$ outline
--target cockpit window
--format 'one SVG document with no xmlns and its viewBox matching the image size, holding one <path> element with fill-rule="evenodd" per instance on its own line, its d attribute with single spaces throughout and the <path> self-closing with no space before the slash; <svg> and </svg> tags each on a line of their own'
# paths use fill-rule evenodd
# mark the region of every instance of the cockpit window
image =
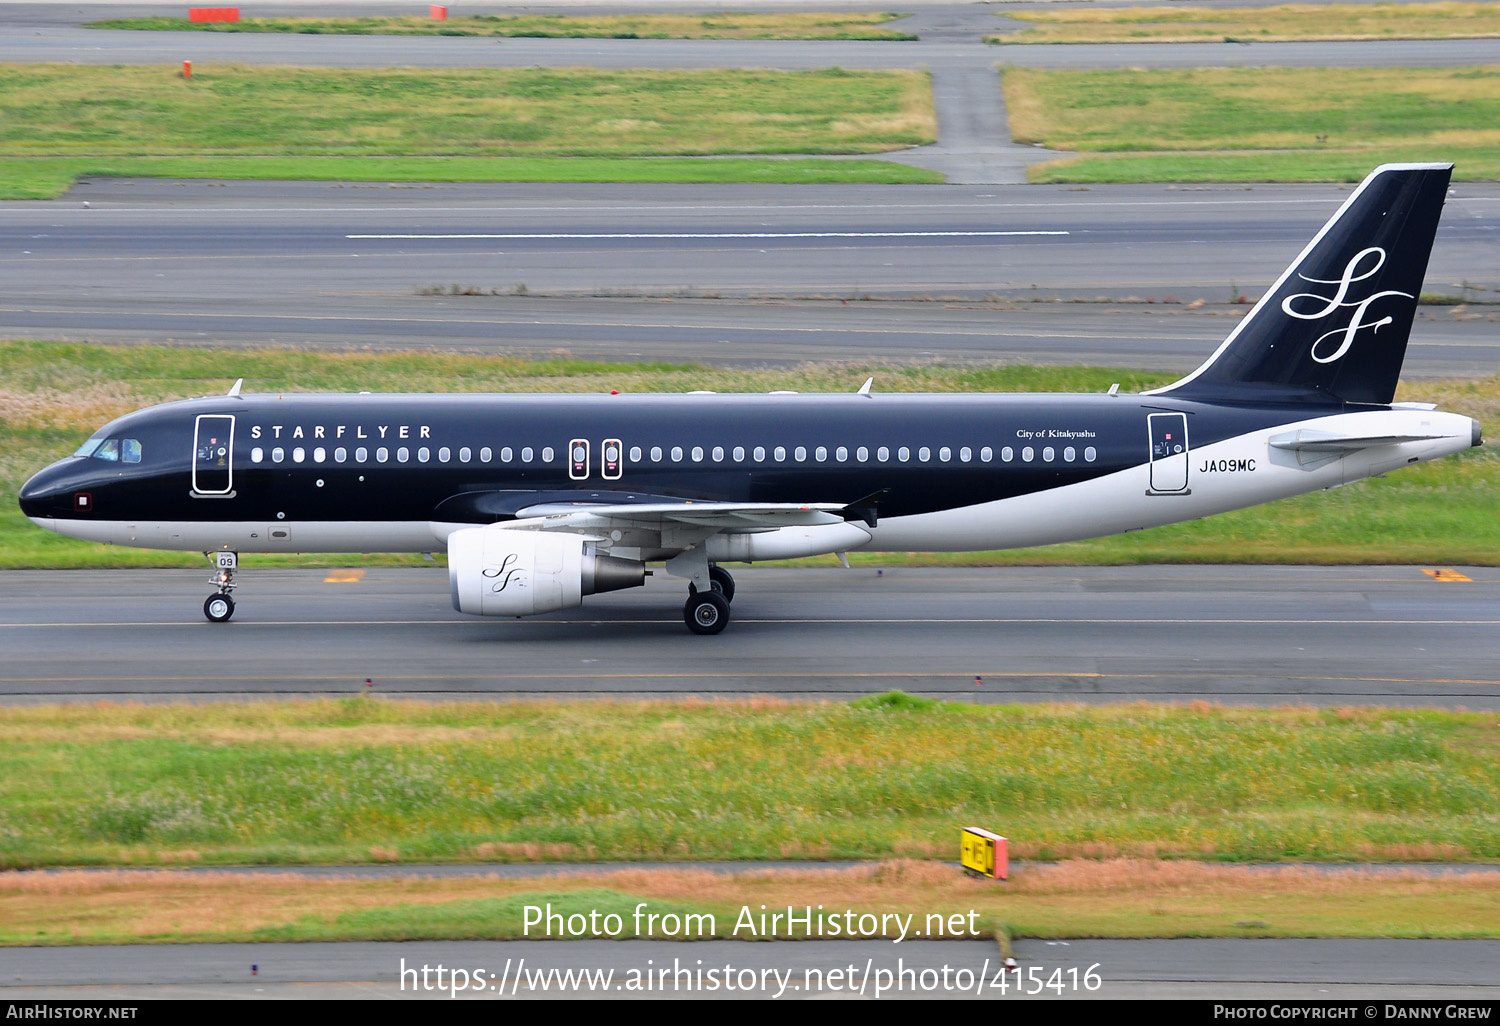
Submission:
<svg viewBox="0 0 1500 1026">
<path fill-rule="evenodd" d="M 85 443 L 75 452 L 75 456 L 90 457 L 110 462 L 141 463 L 142 447 L 139 440 L 127 438 L 123 439 L 117 438 L 100 439 L 94 438 Z"/>
</svg>

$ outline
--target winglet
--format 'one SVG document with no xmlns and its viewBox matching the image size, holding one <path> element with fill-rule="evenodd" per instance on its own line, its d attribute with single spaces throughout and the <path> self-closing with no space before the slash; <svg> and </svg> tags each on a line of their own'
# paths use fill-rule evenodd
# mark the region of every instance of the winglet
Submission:
<svg viewBox="0 0 1500 1026">
<path fill-rule="evenodd" d="M 241 397 L 241 390 L 244 382 L 244 378 L 238 378 L 227 393 L 228 396 L 233 397 Z"/>
<path fill-rule="evenodd" d="M 871 375 L 858 390 L 857 394 L 868 397 L 871 395 L 871 390 L 874 379 Z"/>
</svg>

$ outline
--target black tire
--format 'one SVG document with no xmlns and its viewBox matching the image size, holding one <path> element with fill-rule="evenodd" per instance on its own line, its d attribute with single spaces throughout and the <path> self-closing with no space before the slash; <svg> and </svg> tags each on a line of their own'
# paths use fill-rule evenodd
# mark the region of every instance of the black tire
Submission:
<svg viewBox="0 0 1500 1026">
<path fill-rule="evenodd" d="M 732 603 L 735 595 L 735 580 L 727 570 L 715 565 L 710 567 L 709 572 L 710 579 L 727 601 Z"/>
<path fill-rule="evenodd" d="M 205 601 L 203 608 L 205 617 L 212 622 L 226 622 L 232 617 L 235 607 L 233 600 L 228 594 L 217 594 L 209 596 Z"/>
<path fill-rule="evenodd" d="M 684 618 L 688 627 L 693 633 L 701 635 L 710 635 L 720 633 L 730 620 L 730 604 L 717 590 L 690 595 L 684 607 Z"/>
</svg>

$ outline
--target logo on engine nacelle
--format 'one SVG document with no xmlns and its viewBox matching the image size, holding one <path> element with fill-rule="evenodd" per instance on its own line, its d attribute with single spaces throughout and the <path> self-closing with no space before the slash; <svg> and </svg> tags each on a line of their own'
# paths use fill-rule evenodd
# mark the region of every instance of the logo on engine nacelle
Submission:
<svg viewBox="0 0 1500 1026">
<path fill-rule="evenodd" d="M 525 581 L 521 579 L 523 572 L 520 568 L 511 566 L 519 559 L 518 553 L 509 553 L 498 568 L 494 567 L 482 569 L 482 575 L 495 581 L 491 590 L 495 593 L 502 592 L 514 581 L 518 588 L 525 587 Z"/>
</svg>

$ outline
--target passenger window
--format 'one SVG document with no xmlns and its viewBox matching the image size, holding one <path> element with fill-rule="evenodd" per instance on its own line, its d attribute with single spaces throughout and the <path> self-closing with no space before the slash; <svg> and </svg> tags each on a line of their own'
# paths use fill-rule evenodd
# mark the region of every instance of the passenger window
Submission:
<svg viewBox="0 0 1500 1026">
<path fill-rule="evenodd" d="M 549 446 L 542 449 L 542 462 L 549 464 L 554 460 L 555 453 L 553 448 Z M 483 458 L 488 461 L 488 455 Z M 485 453 L 489 452 L 486 448 Z"/>
<path fill-rule="evenodd" d="M 253 447 L 250 453 L 251 462 L 257 464 L 262 462 L 264 457 L 264 450 L 259 447 Z"/>
<path fill-rule="evenodd" d="M 507 446 L 500 449 L 500 456 L 501 462 L 509 464 L 512 460 L 514 455 L 512 448 Z M 440 454 L 440 458 L 443 462 L 447 462 L 447 457 L 442 455 L 441 452 L 446 452 L 446 450 L 441 450 Z"/>
<path fill-rule="evenodd" d="M 386 463 L 389 459 L 389 449 L 386 447 L 378 447 L 375 454 L 377 463 Z"/>
<path fill-rule="evenodd" d="M 471 460 L 472 452 L 469 447 L 460 447 L 458 454 L 458 458 L 461 463 L 467 463 Z"/>
<path fill-rule="evenodd" d="M 902 462 L 908 461 L 910 457 L 910 452 L 909 448 L 903 446 L 898 449 L 898 459 Z"/>
<path fill-rule="evenodd" d="M 1001 453 L 1001 458 L 1003 462 L 1011 462 L 1014 458 L 1014 451 L 1012 447 L 1008 446 L 1002 448 Z"/>
<path fill-rule="evenodd" d="M 692 460 L 695 462 L 702 462 L 704 455 L 704 451 L 702 447 L 695 446 L 692 450 Z"/>
<path fill-rule="evenodd" d="M 745 459 L 746 452 L 743 446 L 736 446 L 733 451 L 733 458 L 735 462 L 743 462 Z"/>
<path fill-rule="evenodd" d="M 347 450 L 343 446 L 335 449 L 334 454 L 334 458 L 337 463 L 345 463 L 347 456 Z"/>
<path fill-rule="evenodd" d="M 483 447 L 480 451 L 479 458 L 480 462 L 487 463 L 491 462 L 493 454 L 492 450 L 488 447 Z"/>
<path fill-rule="evenodd" d="M 314 462 L 319 463 L 325 462 L 327 454 L 325 448 L 321 447 L 316 447 L 313 452 L 313 456 Z"/>
<path fill-rule="evenodd" d="M 451 449 L 448 447 L 440 447 L 437 453 L 437 458 L 440 463 L 446 463 L 450 461 L 451 457 Z"/>
<path fill-rule="evenodd" d="M 991 447 L 985 446 L 980 451 L 980 458 L 982 462 L 991 462 L 993 455 L 993 451 Z"/>
<path fill-rule="evenodd" d="M 815 460 L 819 462 L 823 462 L 827 460 L 827 448 L 823 446 L 820 446 L 815 449 L 814 456 Z"/>
<path fill-rule="evenodd" d="M 1094 446 L 1088 446 L 1084 452 L 1084 457 L 1087 462 L 1094 462 L 1097 457 L 1097 452 Z"/>
<path fill-rule="evenodd" d="M 521 450 L 521 462 L 525 463 L 529 463 L 533 460 L 534 450 L 530 447 L 523 447 Z"/>
<path fill-rule="evenodd" d="M 724 458 L 724 449 L 720 446 L 715 446 L 712 451 L 712 459 L 716 462 L 722 462 Z"/>
<path fill-rule="evenodd" d="M 122 462 L 129 463 L 141 463 L 141 445 L 139 440 L 126 438 L 122 441 L 121 454 Z"/>
<path fill-rule="evenodd" d="M 111 462 L 119 462 L 119 439 L 106 439 L 93 454 L 93 458 Z"/>
<path fill-rule="evenodd" d="M 1066 462 L 1073 462 L 1076 457 L 1076 451 L 1074 447 L 1070 446 L 1064 449 L 1063 453 L 1063 457 Z"/>
<path fill-rule="evenodd" d="M 358 463 L 364 463 L 368 461 L 368 449 L 364 447 L 358 447 L 355 452 L 355 461 Z"/>
<path fill-rule="evenodd" d="M 406 463 L 409 459 L 409 449 L 406 447 L 399 447 L 396 452 L 396 458 L 399 463 Z"/>
<path fill-rule="evenodd" d="M 1050 446 L 1043 448 L 1042 457 L 1045 462 L 1051 462 L 1054 460 L 1055 452 L 1054 448 Z"/>
<path fill-rule="evenodd" d="M 663 458 L 663 450 L 660 446 L 651 448 L 651 460 L 654 462 L 661 462 Z"/>
<path fill-rule="evenodd" d="M 671 451 L 671 457 L 673 462 L 680 462 L 683 457 L 683 449 L 680 447 L 674 447 Z"/>
<path fill-rule="evenodd" d="M 918 459 L 922 462 L 929 462 L 931 455 L 931 451 L 929 447 L 923 446 L 918 450 Z"/>
<path fill-rule="evenodd" d="M 945 446 L 940 448 L 938 454 L 940 462 L 948 462 L 951 458 L 951 449 Z"/>
<path fill-rule="evenodd" d="M 835 457 L 838 462 L 846 462 L 848 459 L 848 451 L 847 447 L 841 446 L 836 449 Z"/>
<path fill-rule="evenodd" d="M 754 448 L 753 456 L 755 461 L 762 462 L 766 459 L 766 449 L 760 445 Z"/>
<path fill-rule="evenodd" d="M 417 452 L 417 459 L 419 463 L 425 463 L 429 462 L 430 456 L 430 449 L 426 447 L 420 447 Z M 322 450 L 318 450 L 315 454 L 315 459 L 322 460 L 318 455 Z"/>
<path fill-rule="evenodd" d="M 795 448 L 794 456 L 795 460 L 799 462 L 805 461 L 807 457 L 807 449 L 803 446 L 799 446 Z"/>
<path fill-rule="evenodd" d="M 969 462 L 972 457 L 972 450 L 968 447 L 962 447 L 959 452 L 959 457 L 962 462 Z"/>
<path fill-rule="evenodd" d="M 856 457 L 857 461 L 862 463 L 868 461 L 869 453 L 868 447 L 860 446 L 856 451 Z"/>
<path fill-rule="evenodd" d="M 271 454 L 272 462 L 278 464 L 284 461 L 286 455 L 282 447 L 276 447 L 272 449 Z"/>
<path fill-rule="evenodd" d="M 632 463 L 637 463 L 641 462 L 643 453 L 641 447 L 637 446 L 633 446 L 629 451 L 629 458 Z"/>
<path fill-rule="evenodd" d="M 886 462 L 889 460 L 890 452 L 889 447 L 882 446 L 877 449 L 877 461 L 882 462 Z"/>
<path fill-rule="evenodd" d="M 292 452 L 292 458 L 294 463 L 300 463 L 304 462 L 306 456 L 305 449 L 301 447 L 295 447 Z"/>
<path fill-rule="evenodd" d="M 1035 453 L 1033 447 L 1027 446 L 1022 449 L 1021 457 L 1024 462 L 1031 462 L 1034 458 Z"/>
<path fill-rule="evenodd" d="M 784 446 L 776 446 L 773 452 L 774 460 L 778 462 L 781 462 L 785 461 L 786 455 L 786 450 Z"/>
</svg>

